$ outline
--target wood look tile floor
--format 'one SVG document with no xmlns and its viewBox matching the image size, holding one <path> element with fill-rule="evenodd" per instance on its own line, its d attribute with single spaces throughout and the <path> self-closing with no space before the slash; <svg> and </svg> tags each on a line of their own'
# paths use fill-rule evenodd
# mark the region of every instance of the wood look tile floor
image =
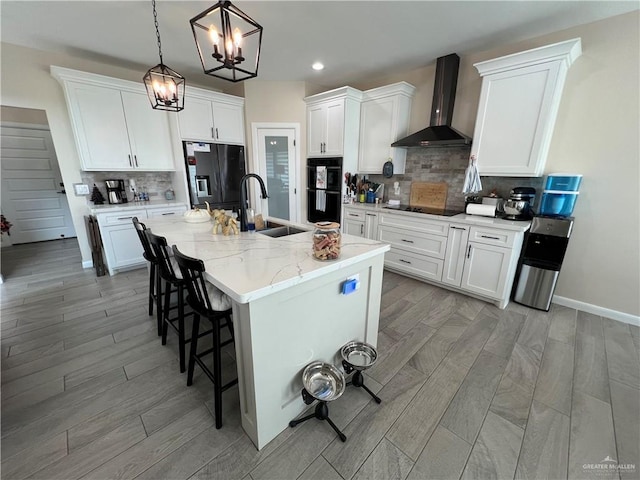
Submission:
<svg viewBox="0 0 640 480">
<path fill-rule="evenodd" d="M 2 388 L 2 479 L 227 479 L 250 480 L 275 479 L 599 479 L 606 478 L 637 479 L 640 475 L 640 333 L 637 327 L 559 306 L 546 313 L 511 304 L 504 312 L 489 304 L 385 271 L 378 345 L 379 362 L 366 372 L 366 384 L 384 400 L 378 405 L 361 389 L 352 388 L 330 406 L 331 417 L 349 438 L 343 445 L 326 423 L 314 420 L 286 430 L 261 451 L 257 451 L 240 426 L 237 387 L 224 394 L 224 427 L 214 429 L 211 383 L 199 374 L 190 388 L 178 370 L 176 337 L 170 333 L 168 346 L 161 346 L 153 317 L 147 315 L 147 269 L 96 278 L 92 270 L 83 270 L 76 239 L 2 248 L 1 318 Z M 232 355 L 227 355 L 225 369 L 234 370 Z M 629 468 L 618 470 L 610 459 Z"/>
</svg>

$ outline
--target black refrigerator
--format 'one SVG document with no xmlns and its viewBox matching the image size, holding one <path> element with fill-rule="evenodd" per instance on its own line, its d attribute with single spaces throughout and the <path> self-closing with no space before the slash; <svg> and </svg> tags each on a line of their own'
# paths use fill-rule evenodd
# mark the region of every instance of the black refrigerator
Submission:
<svg viewBox="0 0 640 480">
<path fill-rule="evenodd" d="M 244 146 L 193 142 L 183 142 L 183 146 L 190 199 L 191 205 L 206 208 L 205 201 L 209 203 L 211 208 L 236 209 L 241 205 L 240 182 L 246 171 L 244 152 Z"/>
</svg>

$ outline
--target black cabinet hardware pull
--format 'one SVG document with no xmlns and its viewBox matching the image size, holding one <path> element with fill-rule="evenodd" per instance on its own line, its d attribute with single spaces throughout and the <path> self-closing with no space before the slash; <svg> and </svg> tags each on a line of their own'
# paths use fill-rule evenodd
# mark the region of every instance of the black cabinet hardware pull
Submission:
<svg viewBox="0 0 640 480">
<path fill-rule="evenodd" d="M 364 235 L 364 226 L 365 225 L 361 224 L 361 234 Z"/>
<path fill-rule="evenodd" d="M 469 244 L 468 249 L 467 258 L 470 258 L 470 255 L 472 246 L 470 245 Z"/>
<path fill-rule="evenodd" d="M 412 243 L 413 245 L 414 241 L 403 239 L 400 240 L 407 243 Z"/>
<path fill-rule="evenodd" d="M 134 216 L 130 216 L 126 217 L 119 217 L 116 219 L 121 220 L 126 220 L 134 218 L 132 217 Z"/>
<path fill-rule="evenodd" d="M 466 228 L 454 226 L 450 226 L 451 229 L 454 229 L 466 231 Z"/>
<path fill-rule="evenodd" d="M 403 259 L 399 259 L 399 261 L 407 264 L 411 264 L 411 262 Z"/>
<path fill-rule="evenodd" d="M 132 159 L 130 153 L 128 156 L 130 166 L 133 167 Z"/>
<path fill-rule="evenodd" d="M 491 236 L 485 235 L 481 235 L 481 238 L 484 238 L 496 240 L 500 240 L 500 238 L 498 237 Z"/>
<path fill-rule="evenodd" d="M 165 213 L 162 213 L 163 216 L 171 215 L 175 215 L 175 212 L 169 212 Z"/>
<path fill-rule="evenodd" d="M 214 129 L 215 128 L 211 127 L 211 134 L 212 138 L 215 138 L 215 134 Z"/>
<path fill-rule="evenodd" d="M 134 160 L 136 168 L 137 167 L 139 166 L 138 163 L 137 159 L 137 155 L 134 155 Z"/>
<path fill-rule="evenodd" d="M 219 138 L 218 128 L 216 126 L 215 130 L 215 134 L 217 135 L 215 135 L 218 140 Z"/>
</svg>

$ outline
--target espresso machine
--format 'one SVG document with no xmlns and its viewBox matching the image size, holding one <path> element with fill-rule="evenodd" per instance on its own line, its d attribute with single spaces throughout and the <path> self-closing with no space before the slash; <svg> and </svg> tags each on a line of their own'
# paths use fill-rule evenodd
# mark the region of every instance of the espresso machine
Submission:
<svg viewBox="0 0 640 480">
<path fill-rule="evenodd" d="M 127 203 L 127 194 L 125 188 L 125 184 L 124 180 L 120 179 L 109 179 L 105 181 L 107 192 L 107 196 L 109 204 L 120 204 Z"/>
</svg>

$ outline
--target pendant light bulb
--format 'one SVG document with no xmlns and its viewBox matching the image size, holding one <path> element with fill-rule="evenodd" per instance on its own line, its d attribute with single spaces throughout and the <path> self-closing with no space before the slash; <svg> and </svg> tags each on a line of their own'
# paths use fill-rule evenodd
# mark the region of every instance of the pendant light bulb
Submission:
<svg viewBox="0 0 640 480">
<path fill-rule="evenodd" d="M 210 25 L 209 30 L 209 34 L 211 41 L 213 45 L 218 46 L 219 42 L 219 34 L 215 26 L 214 25 Z"/>
<path fill-rule="evenodd" d="M 236 27 L 233 32 L 233 40 L 236 47 L 240 47 L 242 42 L 242 34 L 239 28 Z"/>
</svg>

